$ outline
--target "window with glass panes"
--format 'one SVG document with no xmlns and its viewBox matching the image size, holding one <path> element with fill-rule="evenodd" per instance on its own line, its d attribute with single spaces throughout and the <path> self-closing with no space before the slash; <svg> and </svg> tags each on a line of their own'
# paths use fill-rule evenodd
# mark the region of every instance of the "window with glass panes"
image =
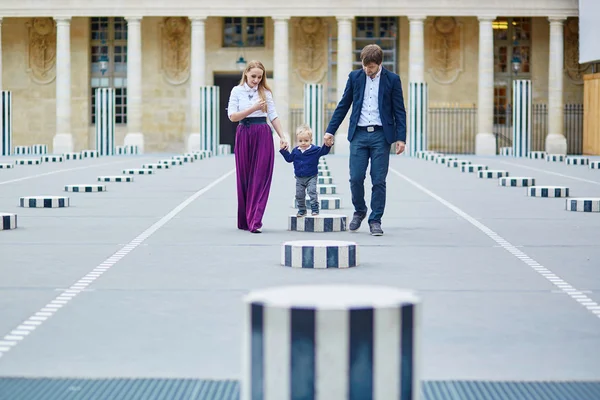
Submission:
<svg viewBox="0 0 600 400">
<path fill-rule="evenodd" d="M 90 21 L 91 69 L 90 77 L 91 99 L 91 123 L 95 124 L 96 89 L 106 87 L 115 88 L 115 119 L 117 124 L 127 124 L 127 21 L 122 17 L 91 17 Z M 107 69 L 104 75 L 100 68 L 100 62 L 104 56 L 108 59 Z"/>
<path fill-rule="evenodd" d="M 519 18 L 498 17 L 492 24 L 494 35 L 494 76 L 495 80 L 494 93 L 494 124 L 510 124 L 512 96 L 512 81 L 518 79 L 531 79 L 531 18 Z M 517 72 L 513 71 L 512 66 L 513 58 L 518 58 L 521 66 Z"/>
<path fill-rule="evenodd" d="M 360 53 L 364 46 L 374 43 L 379 45 L 382 49 L 384 53 L 383 65 L 389 70 L 397 73 L 397 41 L 398 23 L 396 17 L 356 17 L 355 22 L 355 36 L 354 41 L 355 45 L 354 54 L 354 66 L 362 66 L 360 58 Z"/>
<path fill-rule="evenodd" d="M 265 23 L 263 17 L 225 17 L 223 20 L 223 47 L 265 47 Z"/>
</svg>

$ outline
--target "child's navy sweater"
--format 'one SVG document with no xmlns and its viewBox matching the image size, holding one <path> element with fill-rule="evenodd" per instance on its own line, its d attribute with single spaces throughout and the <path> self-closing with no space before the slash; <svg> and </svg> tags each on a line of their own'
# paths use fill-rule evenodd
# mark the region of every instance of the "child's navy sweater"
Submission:
<svg viewBox="0 0 600 400">
<path fill-rule="evenodd" d="M 308 149 L 303 152 L 297 147 L 294 148 L 291 153 L 284 149 L 281 149 L 280 152 L 287 162 L 289 163 L 293 162 L 295 176 L 300 177 L 306 177 L 313 176 L 318 174 L 318 162 L 320 157 L 329 153 L 331 147 L 327 146 L 320 147 L 318 146 L 312 145 Z"/>
</svg>

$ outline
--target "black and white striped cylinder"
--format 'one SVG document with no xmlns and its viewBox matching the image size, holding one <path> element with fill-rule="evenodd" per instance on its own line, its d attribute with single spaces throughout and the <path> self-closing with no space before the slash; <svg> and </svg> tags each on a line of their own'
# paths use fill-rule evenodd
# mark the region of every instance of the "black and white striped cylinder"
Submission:
<svg viewBox="0 0 600 400">
<path fill-rule="evenodd" d="M 545 158 L 547 162 L 564 162 L 565 158 L 565 155 L 559 154 L 546 154 Z"/>
<path fill-rule="evenodd" d="M 461 167 L 461 171 L 464 172 L 471 173 L 483 170 L 487 170 L 488 168 L 487 166 L 478 164 L 463 164 Z"/>
<path fill-rule="evenodd" d="M 572 198 L 566 200 L 566 211 L 585 212 L 596 212 L 596 213 L 600 212 L 600 198 Z"/>
<path fill-rule="evenodd" d="M 100 156 L 115 156 L 115 88 L 97 88 L 96 93 L 95 116 L 96 114 L 95 125 L 95 135 L 96 149 Z"/>
<path fill-rule="evenodd" d="M 218 155 L 230 155 L 231 153 L 231 145 L 227 144 L 219 144 L 218 149 Z M 198 159 L 200 157 L 195 157 L 195 159 Z"/>
<path fill-rule="evenodd" d="M 320 197 L 318 198 L 321 210 L 325 210 L 340 209 L 341 207 L 341 197 Z M 298 208 L 298 203 L 295 197 L 293 203 L 293 208 Z M 307 209 L 311 198 L 307 197 L 306 196 Z"/>
<path fill-rule="evenodd" d="M 70 203 L 69 197 L 59 196 L 27 196 L 19 198 L 19 206 L 25 208 L 62 208 L 69 207 Z"/>
<path fill-rule="evenodd" d="M 35 158 L 37 159 L 16 159 L 15 162 L 16 165 L 40 165 L 41 163 L 41 159 Z"/>
<path fill-rule="evenodd" d="M 73 152 L 69 152 L 67 153 L 63 153 L 64 159 L 67 160 L 80 160 L 82 159 L 82 155 L 81 153 Z"/>
<path fill-rule="evenodd" d="M 290 215 L 288 218 L 288 231 L 313 232 L 341 232 L 347 230 L 347 218 L 345 215 L 329 214 L 321 214 L 316 216 L 308 215 L 302 217 L 298 217 L 295 215 Z"/>
<path fill-rule="evenodd" d="M 67 192 L 81 193 L 102 192 L 106 192 L 106 186 L 99 184 L 74 184 L 72 185 L 65 185 L 64 190 Z"/>
<path fill-rule="evenodd" d="M 9 230 L 16 229 L 17 227 L 17 215 L 12 213 L 6 213 L 0 212 L 0 230 Z"/>
<path fill-rule="evenodd" d="M 416 157 L 418 151 L 424 151 L 427 147 L 427 123 L 428 101 L 428 90 L 427 83 L 423 82 L 409 82 L 409 113 L 408 118 L 409 126 L 408 149 L 408 155 L 411 157 Z"/>
<path fill-rule="evenodd" d="M 513 151 L 512 147 L 502 147 L 498 150 L 500 150 L 500 155 L 503 156 L 511 156 L 513 155 Z"/>
<path fill-rule="evenodd" d="M 134 178 L 131 176 L 100 176 L 96 179 L 100 182 L 118 182 L 116 183 L 125 182 L 133 182 Z"/>
<path fill-rule="evenodd" d="M 568 156 L 566 159 L 566 164 L 569 165 L 589 165 L 589 159 L 588 157 L 580 156 Z"/>
<path fill-rule="evenodd" d="M 329 184 L 333 184 L 333 179 L 331 176 L 325 177 L 322 176 L 317 178 L 318 180 L 318 182 L 317 183 L 322 185 Z"/>
<path fill-rule="evenodd" d="M 529 156 L 530 159 L 545 159 L 547 155 L 548 154 L 544 151 L 530 151 L 528 156 Z"/>
<path fill-rule="evenodd" d="M 62 162 L 64 161 L 64 157 L 61 155 L 45 155 L 41 157 L 43 161 L 49 163 Z"/>
<path fill-rule="evenodd" d="M 531 80 L 514 80 L 512 91 L 513 99 L 512 116 L 513 122 L 512 131 L 512 143 L 513 157 L 526 157 L 530 150 L 531 144 L 532 89 Z"/>
<path fill-rule="evenodd" d="M 317 184 L 317 193 L 320 194 L 336 194 L 337 189 L 337 185 L 333 184 L 325 184 L 321 185 Z"/>
<path fill-rule="evenodd" d="M 503 177 L 499 179 L 499 186 L 512 187 L 529 187 L 535 185 L 535 178 L 529 177 Z"/>
<path fill-rule="evenodd" d="M 175 155 L 177 156 L 172 156 L 172 159 L 177 160 L 179 160 L 185 163 L 190 163 L 195 161 L 194 157 L 190 155 Z"/>
<path fill-rule="evenodd" d="M 319 171 L 323 170 L 324 171 L 329 170 L 329 168 L 327 164 L 320 164 L 318 165 L 318 169 Z"/>
<path fill-rule="evenodd" d="M 437 159 L 438 158 L 442 156 L 434 153 L 428 153 L 430 154 L 426 154 L 424 159 L 427 161 L 436 161 Z"/>
<path fill-rule="evenodd" d="M 194 153 L 198 153 L 202 155 L 201 159 L 208 158 L 212 157 L 213 156 L 213 152 L 210 150 L 206 150 L 206 149 L 204 150 L 199 150 L 194 152 Z"/>
<path fill-rule="evenodd" d="M 453 160 L 457 160 L 458 158 L 454 156 L 437 156 L 439 157 L 435 158 L 435 162 L 438 164 L 448 164 L 446 163 Z"/>
<path fill-rule="evenodd" d="M 478 178 L 489 179 L 496 179 L 504 177 L 508 177 L 509 174 L 508 171 L 500 170 L 482 170 L 478 171 Z"/>
<path fill-rule="evenodd" d="M 168 160 L 159 160 L 159 163 L 163 164 L 167 164 L 171 166 L 182 165 L 183 165 L 183 160 L 177 159 L 172 159 Z"/>
<path fill-rule="evenodd" d="M 15 146 L 14 149 L 14 154 L 17 155 L 31 155 L 32 151 L 31 147 L 29 146 Z"/>
<path fill-rule="evenodd" d="M 199 88 L 200 92 L 200 148 L 204 150 L 210 150 L 214 154 L 218 154 L 220 125 L 219 116 L 219 108 L 220 88 L 217 86 L 202 86 Z"/>
<path fill-rule="evenodd" d="M 470 165 L 471 163 L 471 161 L 465 160 L 449 160 L 448 162 L 447 160 L 446 166 L 449 167 L 458 168 L 463 166 L 464 165 Z"/>
<path fill-rule="evenodd" d="M 116 146 L 115 149 L 115 153 L 118 155 L 135 155 L 139 154 L 139 151 L 138 146 L 134 145 L 126 145 L 122 146 Z"/>
<path fill-rule="evenodd" d="M 155 170 L 147 169 L 137 169 L 133 168 L 135 169 L 126 169 L 122 170 L 122 173 L 128 175 L 147 175 L 154 174 Z"/>
<path fill-rule="evenodd" d="M 527 193 L 529 197 L 557 198 L 562 197 L 569 197 L 569 187 L 549 186 L 532 186 L 528 188 Z"/>
<path fill-rule="evenodd" d="M 312 130 L 314 143 L 318 146 L 323 146 L 324 126 L 324 113 L 323 90 L 323 84 L 318 84 L 308 83 L 304 85 L 304 123 L 308 125 Z"/>
<path fill-rule="evenodd" d="M 46 155 L 48 152 L 48 146 L 43 144 L 34 144 L 36 145 L 32 145 L 32 154 L 35 155 Z"/>
<path fill-rule="evenodd" d="M 14 168 L 14 165 L 11 163 L 0 163 L 0 169 L 10 169 Z"/>
<path fill-rule="evenodd" d="M 82 158 L 98 158 L 99 156 L 99 152 L 96 150 L 84 150 L 81 152 Z"/>
<path fill-rule="evenodd" d="M 146 164 L 143 164 L 142 167 L 144 169 L 169 169 L 170 167 L 170 165 L 165 163 L 150 163 Z"/>
<path fill-rule="evenodd" d="M 327 170 L 319 170 L 318 172 L 318 176 L 331 176 L 331 171 Z"/>
<path fill-rule="evenodd" d="M 8 91 L 1 91 L 0 104 L 0 130 L 1 128 L 0 137 L 0 156 L 10 156 L 12 153 L 12 145 L 13 147 L 12 138 L 12 92 Z"/>
<path fill-rule="evenodd" d="M 590 169 L 600 169 L 600 161 L 590 161 L 589 166 Z"/>
<path fill-rule="evenodd" d="M 199 160 L 203 159 L 201 154 L 197 152 L 191 152 L 189 153 L 185 153 L 184 156 L 189 156 L 194 158 L 194 160 Z M 224 146 L 228 146 L 230 145 L 226 145 Z"/>
<path fill-rule="evenodd" d="M 328 240 L 311 240 L 309 241 L 291 241 L 283 243 L 282 248 L 281 261 L 281 265 L 294 268 L 311 268 L 315 269 L 338 268 L 347 268 L 354 267 L 359 265 L 358 256 L 358 245 L 353 242 Z"/>
<path fill-rule="evenodd" d="M 244 324 L 242 354 L 241 400 L 295 399 L 328 400 L 360 400 L 375 399 L 398 400 L 416 400 L 420 398 L 420 366 L 421 310 L 420 300 L 413 292 L 384 286 L 348 285 L 327 285 L 285 286 L 254 291 L 244 298 Z"/>
</svg>

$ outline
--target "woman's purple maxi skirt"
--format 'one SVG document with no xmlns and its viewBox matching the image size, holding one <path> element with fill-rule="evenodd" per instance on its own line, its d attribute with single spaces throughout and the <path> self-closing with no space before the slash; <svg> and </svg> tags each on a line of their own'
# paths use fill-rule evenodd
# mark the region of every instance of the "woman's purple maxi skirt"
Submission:
<svg viewBox="0 0 600 400">
<path fill-rule="evenodd" d="M 238 204 L 238 229 L 253 231 L 262 228 L 262 220 L 268 200 L 272 179 L 274 160 L 274 144 L 271 129 L 268 124 L 255 124 L 247 126 L 238 125 L 236 132 L 235 145 L 235 152 Z"/>
</svg>

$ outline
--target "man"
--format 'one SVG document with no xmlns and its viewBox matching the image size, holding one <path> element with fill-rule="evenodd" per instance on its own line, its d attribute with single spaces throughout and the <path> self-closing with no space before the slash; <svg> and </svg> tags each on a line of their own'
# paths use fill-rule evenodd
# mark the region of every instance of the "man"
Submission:
<svg viewBox="0 0 600 400">
<path fill-rule="evenodd" d="M 329 146 L 333 145 L 333 137 L 346 115 L 351 105 L 353 104 L 348 135 L 350 146 L 350 156 L 349 163 L 352 200 L 355 210 L 349 229 L 352 233 L 357 231 L 366 215 L 368 210 L 365 202 L 364 183 L 367 168 L 370 159 L 371 165 L 370 173 L 372 182 L 371 213 L 368 219 L 371 235 L 382 236 L 381 219 L 384 212 L 386 197 L 386 177 L 388 172 L 390 147 L 395 142 L 395 153 L 400 154 L 405 150 L 406 130 L 406 115 L 400 77 L 382 67 L 383 51 L 378 45 L 372 44 L 364 47 L 360 56 L 364 68 L 350 72 L 343 95 L 331 119 L 324 136 L 324 143 Z"/>
</svg>

